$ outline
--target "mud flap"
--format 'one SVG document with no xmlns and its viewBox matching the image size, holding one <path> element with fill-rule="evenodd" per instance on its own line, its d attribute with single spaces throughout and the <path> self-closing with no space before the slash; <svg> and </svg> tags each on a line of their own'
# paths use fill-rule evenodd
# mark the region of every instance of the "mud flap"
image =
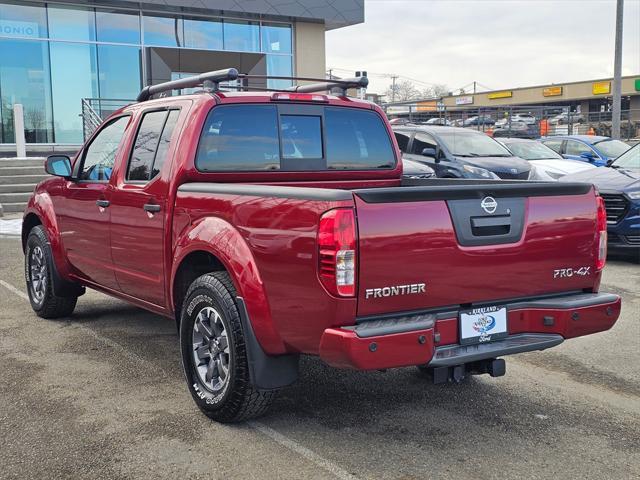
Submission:
<svg viewBox="0 0 640 480">
<path fill-rule="evenodd" d="M 260 345 L 253 330 L 248 314 L 245 303 L 242 297 L 236 297 L 236 301 L 239 309 L 240 317 L 245 338 L 245 342 L 249 367 L 249 372 L 251 384 L 258 390 L 275 390 L 289 385 L 295 382 L 298 377 L 299 355 L 287 355 L 271 356 L 266 354 Z"/>
</svg>

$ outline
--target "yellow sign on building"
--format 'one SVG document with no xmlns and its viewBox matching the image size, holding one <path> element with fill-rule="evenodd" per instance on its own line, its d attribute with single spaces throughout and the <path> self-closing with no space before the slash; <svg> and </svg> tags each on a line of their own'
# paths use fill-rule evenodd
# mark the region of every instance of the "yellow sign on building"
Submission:
<svg viewBox="0 0 640 480">
<path fill-rule="evenodd" d="M 554 86 L 550 87 L 547 87 L 543 89 L 543 96 L 545 97 L 558 96 L 562 95 L 563 91 L 563 87 L 561 86 Z"/>
<path fill-rule="evenodd" d="M 594 82 L 592 85 L 592 92 L 594 95 L 601 94 L 609 94 L 610 92 L 611 81 L 605 81 L 603 82 Z"/>
<path fill-rule="evenodd" d="M 488 99 L 492 99 L 511 98 L 512 96 L 512 91 L 499 91 L 501 92 L 496 92 L 488 93 L 487 95 Z"/>
</svg>

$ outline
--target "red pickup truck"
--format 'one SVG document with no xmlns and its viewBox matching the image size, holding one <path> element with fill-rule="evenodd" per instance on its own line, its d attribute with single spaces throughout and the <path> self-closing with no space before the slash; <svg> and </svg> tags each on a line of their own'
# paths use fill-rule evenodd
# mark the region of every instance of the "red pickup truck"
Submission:
<svg viewBox="0 0 640 480">
<path fill-rule="evenodd" d="M 609 329 L 619 317 L 620 297 L 598 291 L 606 254 L 606 216 L 602 200 L 592 185 L 488 180 L 402 179 L 401 156 L 385 114 L 374 104 L 345 96 L 346 89 L 366 85 L 366 77 L 299 86 L 284 91 L 221 91 L 217 84 L 240 77 L 242 90 L 254 79 L 230 69 L 146 88 L 135 103 L 114 113 L 97 130 L 72 161 L 64 156 L 48 157 L 45 169 L 54 176 L 38 184 L 25 212 L 23 230 L 27 288 L 34 312 L 45 319 L 71 315 L 86 286 L 178 321 L 183 365 L 188 387 L 199 408 L 211 418 L 228 423 L 262 414 L 279 389 L 296 381 L 300 354 L 317 355 L 330 366 L 363 370 L 418 366 L 437 382 L 458 381 L 470 374 L 504 375 L 506 355 L 554 347 L 567 339 Z M 201 93 L 149 99 L 153 94 L 202 85 Z"/>
</svg>

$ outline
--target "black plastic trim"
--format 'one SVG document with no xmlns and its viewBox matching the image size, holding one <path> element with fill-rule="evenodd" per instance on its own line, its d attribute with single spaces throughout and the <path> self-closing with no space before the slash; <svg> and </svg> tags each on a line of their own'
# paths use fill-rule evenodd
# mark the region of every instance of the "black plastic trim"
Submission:
<svg viewBox="0 0 640 480">
<path fill-rule="evenodd" d="M 407 179 L 402 181 L 402 188 L 393 187 L 385 188 L 374 188 L 353 190 L 355 194 L 367 203 L 380 203 L 411 202 L 437 200 L 452 200 L 481 199 L 488 195 L 496 198 L 517 197 L 554 196 L 578 195 L 585 194 L 593 189 L 592 185 L 584 183 L 563 183 L 537 182 L 518 180 L 489 180 L 428 178 L 430 179 Z"/>
<path fill-rule="evenodd" d="M 279 186 L 269 185 L 231 184 L 197 182 L 183 184 L 178 189 L 179 192 L 242 195 L 262 197 L 270 197 L 325 201 L 344 201 L 353 199 L 352 193 L 346 190 L 304 187 Z"/>
<path fill-rule="evenodd" d="M 436 316 L 432 314 L 416 314 L 418 315 L 394 316 L 387 316 L 380 318 L 371 319 L 366 321 L 360 321 L 357 325 L 350 327 L 343 327 L 344 329 L 353 330 L 359 338 L 364 338 L 422 330 L 433 328 L 435 324 Z"/>
<path fill-rule="evenodd" d="M 466 363 L 520 353 L 546 349 L 554 347 L 558 345 L 564 341 L 563 336 L 556 334 L 549 334 L 527 333 L 525 334 L 513 335 L 501 340 L 488 343 L 475 344 L 471 345 L 457 345 L 445 346 L 436 348 L 434 355 L 428 367 L 439 367 L 461 365 Z"/>
<path fill-rule="evenodd" d="M 298 379 L 299 355 L 288 354 L 288 355 L 271 356 L 266 354 L 260 345 L 253 330 L 248 314 L 245 303 L 242 297 L 235 297 L 238 307 L 244 335 L 249 369 L 249 374 L 251 383 L 257 390 L 275 390 L 290 385 Z"/>
</svg>

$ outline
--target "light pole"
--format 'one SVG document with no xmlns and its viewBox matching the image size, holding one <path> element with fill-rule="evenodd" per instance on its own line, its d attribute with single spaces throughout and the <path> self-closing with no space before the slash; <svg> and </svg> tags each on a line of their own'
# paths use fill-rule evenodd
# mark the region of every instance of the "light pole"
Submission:
<svg viewBox="0 0 640 480">
<path fill-rule="evenodd" d="M 621 107 L 621 74 L 622 52 L 623 17 L 623 8 L 624 0 L 617 0 L 616 13 L 615 51 L 614 52 L 614 74 L 612 94 L 612 138 L 619 139 L 620 135 Z"/>
</svg>

